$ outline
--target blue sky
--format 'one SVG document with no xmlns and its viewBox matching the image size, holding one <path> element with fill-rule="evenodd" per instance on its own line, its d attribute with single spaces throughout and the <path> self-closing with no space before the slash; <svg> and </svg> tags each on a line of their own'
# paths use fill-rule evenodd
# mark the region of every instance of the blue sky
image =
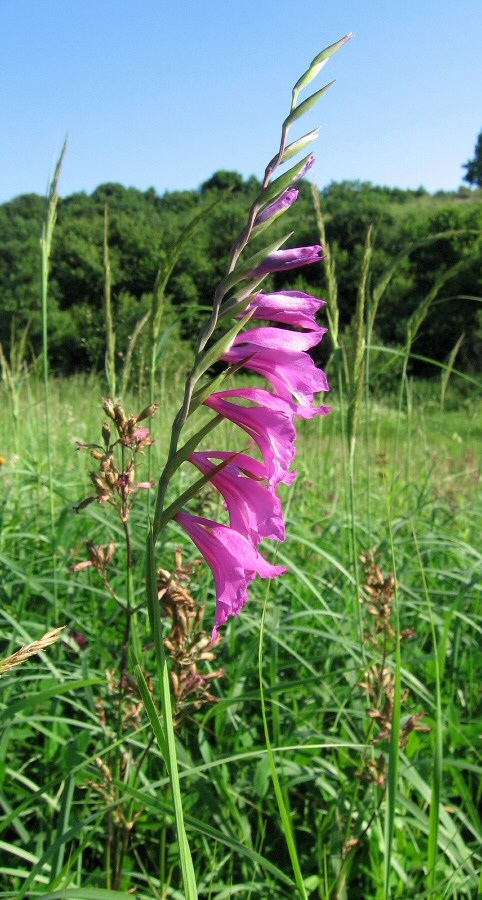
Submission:
<svg viewBox="0 0 482 900">
<path fill-rule="evenodd" d="M 482 126 L 482 0 L 290 0 L 57 0 L 0 0 L 0 203 L 27 191 L 44 194 L 53 163 L 68 131 L 70 140 L 59 190 L 62 196 L 81 190 L 90 192 L 106 180 L 157 191 L 196 188 L 219 168 L 260 176 L 277 149 L 281 122 L 288 110 L 292 85 L 319 51 L 351 30 L 354 39 L 330 60 L 312 89 L 334 78 L 337 82 L 303 123 L 308 128 L 320 125 L 314 177 L 320 188 L 332 181 L 356 179 L 405 188 L 456 189 L 462 182 L 462 164 L 472 157 L 477 136 Z"/>
</svg>

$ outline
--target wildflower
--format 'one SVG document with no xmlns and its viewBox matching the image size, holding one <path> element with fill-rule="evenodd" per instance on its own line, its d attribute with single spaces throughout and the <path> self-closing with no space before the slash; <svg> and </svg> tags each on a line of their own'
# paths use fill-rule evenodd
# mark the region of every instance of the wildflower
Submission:
<svg viewBox="0 0 482 900">
<path fill-rule="evenodd" d="M 264 294 L 260 292 L 253 298 L 246 311 L 252 313 L 251 320 L 263 319 L 286 324 L 297 327 L 306 328 L 314 331 L 319 328 L 314 315 L 322 306 L 326 305 L 325 301 L 300 291 L 283 291 Z"/>
<path fill-rule="evenodd" d="M 325 373 L 315 366 L 314 362 L 306 351 L 320 341 L 327 329 L 319 328 L 315 331 L 300 333 L 278 328 L 263 327 L 237 336 L 233 342 L 231 349 L 223 355 L 223 359 L 228 362 L 242 365 L 265 376 L 280 397 L 290 401 L 293 396 L 299 404 L 295 414 L 304 417 L 312 417 L 315 413 L 325 414 L 329 407 L 313 407 L 313 397 L 316 392 L 330 390 Z"/>
<path fill-rule="evenodd" d="M 214 576 L 216 595 L 216 609 L 212 640 L 216 639 L 219 627 L 225 623 L 230 615 L 238 615 L 248 598 L 247 588 L 257 574 L 263 578 L 271 578 L 286 573 L 286 567 L 268 563 L 252 545 L 246 537 L 232 528 L 202 517 L 195 516 L 185 512 L 179 512 L 174 517 L 187 533 L 210 567 Z"/>
<path fill-rule="evenodd" d="M 70 567 L 70 572 L 76 572 L 84 569 L 93 566 L 97 572 L 104 574 L 113 558 L 115 550 L 115 545 L 112 540 L 105 546 L 96 546 L 92 540 L 87 540 L 86 545 L 88 553 L 88 559 L 74 564 Z"/>
<path fill-rule="evenodd" d="M 309 331 L 301 332 L 280 328 L 267 326 L 251 329 L 244 333 L 238 334 L 234 340 L 232 345 L 238 345 L 244 342 L 253 344 L 260 348 L 267 348 L 284 351 L 293 352 L 306 351 L 318 344 L 321 340 L 327 329 L 317 325 L 315 329 Z"/>
<path fill-rule="evenodd" d="M 289 473 L 289 468 L 295 456 L 295 445 L 296 433 L 293 423 L 295 412 L 295 406 L 284 399 L 263 389 L 255 388 L 246 388 L 223 391 L 211 394 L 204 402 L 206 406 L 243 428 L 257 444 L 262 454 L 268 475 L 269 486 L 273 490 L 279 482 L 292 483 L 296 473 Z M 248 407 L 230 402 L 227 398 L 236 398 L 249 400 L 259 405 Z"/>
<path fill-rule="evenodd" d="M 264 276 L 318 262 L 324 257 L 321 245 L 283 249 L 284 238 L 239 261 L 250 240 L 298 200 L 299 192 L 295 185 L 315 163 L 311 153 L 272 181 L 275 170 L 308 145 L 318 135 L 315 130 L 288 144 L 288 129 L 325 92 L 326 86 L 298 105 L 298 93 L 315 77 L 323 64 L 348 38 L 343 39 L 318 55 L 293 89 L 291 109 L 284 121 L 279 150 L 267 166 L 261 190 L 250 210 L 248 221 L 232 245 L 227 273 L 216 289 L 212 314 L 199 336 L 194 367 L 187 378 L 183 404 L 173 424 L 169 456 L 159 482 L 159 491 L 153 522 L 154 541 L 158 537 L 166 521 L 173 515 L 202 553 L 213 571 L 216 588 L 216 612 L 213 639 L 229 615 L 237 615 L 247 599 L 247 587 L 257 574 L 270 578 L 285 571 L 284 567 L 270 565 L 256 550 L 263 537 L 284 539 L 282 511 L 274 491 L 279 483 L 291 484 L 297 473 L 289 471 L 296 453 L 295 417 L 309 418 L 329 411 L 327 406 L 314 407 L 314 394 L 329 389 L 325 374 L 317 368 L 307 352 L 321 340 L 326 330 L 318 325 L 314 316 L 324 302 L 301 291 L 253 294 Z M 224 497 L 229 516 L 229 526 L 164 507 L 171 475 L 186 458 L 203 472 Z M 217 420 L 200 429 L 179 449 L 180 435 L 185 422 L 201 402 L 222 418 L 226 418 L 244 430 L 258 447 L 264 461 L 260 463 L 246 455 L 215 451 L 196 452 L 195 448 Z M 265 376 L 275 392 L 259 388 L 223 390 L 209 394 L 210 387 L 196 388 L 197 381 L 220 359 L 236 366 L 243 366 Z M 249 318 L 266 320 L 306 330 L 296 331 L 267 326 L 240 333 Z M 219 322 L 239 313 L 242 320 L 214 343 L 209 343 Z M 196 483 L 172 506 L 177 510 L 198 491 Z M 231 288 L 248 279 L 255 282 L 230 295 Z"/>
<path fill-rule="evenodd" d="M 315 156 L 311 153 L 306 160 L 301 170 L 297 173 L 295 181 L 301 180 L 315 164 Z"/>
<path fill-rule="evenodd" d="M 299 194 L 299 190 L 295 188 L 290 188 L 283 192 L 277 200 L 270 204 L 257 215 L 255 222 L 256 226 L 261 224 L 274 217 L 279 215 L 292 205 L 297 199 Z"/>
<path fill-rule="evenodd" d="M 309 154 L 297 164 L 292 171 L 291 186 L 288 190 L 293 190 L 292 186 L 306 176 L 306 175 L 315 164 L 315 157 L 313 154 Z M 271 183 L 270 188 L 271 192 L 276 191 L 276 188 L 280 181 L 285 176 L 281 175 Z M 317 137 L 317 131 L 309 133 L 311 134 L 306 136 L 310 139 Z"/>
<path fill-rule="evenodd" d="M 278 250 L 266 256 L 264 260 L 252 269 L 249 275 L 253 277 L 290 269 L 321 261 L 324 257 L 320 255 L 323 249 L 320 245 L 315 245 L 307 247 Z"/>
<path fill-rule="evenodd" d="M 226 466 L 211 476 L 211 482 L 223 496 L 229 513 L 230 526 L 250 540 L 254 547 L 265 537 L 281 541 L 285 540 L 285 529 L 280 499 L 260 480 L 267 478 L 267 472 L 264 464 L 243 453 L 234 454 L 226 451 L 206 452 L 197 451 L 188 458 L 204 475 L 216 470 L 216 464 L 210 460 L 230 460 Z"/>
</svg>

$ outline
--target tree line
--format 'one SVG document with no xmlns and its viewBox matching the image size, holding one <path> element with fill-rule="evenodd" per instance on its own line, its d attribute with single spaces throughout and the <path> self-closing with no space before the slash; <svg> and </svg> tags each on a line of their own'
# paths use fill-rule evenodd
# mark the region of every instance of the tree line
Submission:
<svg viewBox="0 0 482 900">
<path fill-rule="evenodd" d="M 197 190 L 165 192 L 161 197 L 153 188 L 143 191 L 113 183 L 103 184 L 90 194 L 79 192 L 59 200 L 49 273 L 49 352 L 52 367 L 61 374 L 104 367 L 105 335 L 103 312 L 104 286 L 104 235 L 106 207 L 112 298 L 119 353 L 125 347 L 138 322 L 149 311 L 157 272 L 169 263 L 170 254 L 183 232 L 202 210 L 207 210 L 185 241 L 167 286 L 164 324 L 174 326 L 171 339 L 189 345 L 210 307 L 217 283 L 224 276 L 231 243 L 243 226 L 250 204 L 260 188 L 256 178 L 243 179 L 237 172 L 218 171 Z M 480 372 L 482 355 L 482 254 L 482 191 L 460 188 L 458 192 L 430 195 L 422 188 L 417 191 L 383 187 L 363 182 L 332 183 L 320 192 L 320 202 L 331 256 L 335 259 L 341 329 L 348 328 L 355 309 L 368 229 L 372 228 L 372 250 L 368 288 L 381 279 L 399 253 L 400 259 L 377 311 L 375 330 L 377 343 L 390 347 L 404 346 L 408 322 L 432 290 L 434 299 L 416 337 L 411 373 L 429 375 L 432 369 L 424 358 L 445 362 L 462 334 L 456 368 Z M 40 270 L 39 238 L 45 213 L 45 199 L 28 193 L 0 206 L 0 293 L 1 299 L 0 342 L 7 357 L 11 340 L 28 329 L 28 342 L 34 356 L 41 347 Z M 271 226 L 270 240 L 293 229 L 291 245 L 302 246 L 320 242 L 311 186 L 303 181 L 298 202 Z M 325 296 L 326 287 L 323 263 L 298 272 L 270 276 L 262 290 L 289 288 Z M 329 350 L 328 341 L 321 344 L 321 363 Z"/>
</svg>

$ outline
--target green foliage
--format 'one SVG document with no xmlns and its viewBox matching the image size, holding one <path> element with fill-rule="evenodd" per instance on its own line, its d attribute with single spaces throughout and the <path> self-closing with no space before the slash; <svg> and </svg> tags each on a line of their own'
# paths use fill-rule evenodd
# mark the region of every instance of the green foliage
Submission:
<svg viewBox="0 0 482 900">
<path fill-rule="evenodd" d="M 479 134 L 474 151 L 474 158 L 470 160 L 462 166 L 467 170 L 462 179 L 469 184 L 481 188 L 482 186 L 482 130 Z"/>
<path fill-rule="evenodd" d="M 480 403 L 473 395 L 462 402 L 450 380 L 442 413 L 432 384 L 418 383 L 398 413 L 392 403 L 362 402 L 354 471 L 354 505 L 351 511 L 338 396 L 333 395 L 334 412 L 322 422 L 302 421 L 298 443 L 299 479 L 284 492 L 290 534 L 277 556 L 290 570 L 265 593 L 263 583 L 253 583 L 243 615 L 229 624 L 210 668 L 224 667 L 225 675 L 211 684 L 219 702 L 183 719 L 176 734 L 186 826 L 199 897 L 256 896 L 278 900 L 295 896 L 264 735 L 267 726 L 280 791 L 293 829 L 297 857 L 307 896 L 325 899 L 347 896 L 384 898 L 386 789 L 390 742 L 369 712 L 375 705 L 361 684 L 384 665 L 391 674 L 397 671 L 394 636 L 378 628 L 372 605 L 377 596 L 366 562 L 372 548 L 390 597 L 389 573 L 396 567 L 400 646 L 400 733 L 408 729 L 406 744 L 400 751 L 392 821 L 389 884 L 392 897 L 426 898 L 429 861 L 433 895 L 461 900 L 476 897 L 480 850 L 479 646 L 482 624 L 480 602 Z M 63 640 L 4 675 L 1 682 L 0 799 L 0 880 L 4 896 L 101 897 L 108 888 L 108 848 L 126 841 L 118 897 L 135 888 L 141 900 L 166 894 L 181 898 L 179 852 L 173 828 L 173 807 L 160 747 L 152 741 L 147 715 L 134 685 L 126 696 L 121 744 L 123 769 L 109 782 L 118 714 L 116 681 L 124 636 L 124 616 L 92 568 L 72 573 L 69 565 L 85 557 L 85 538 L 104 546 L 111 536 L 116 545 L 110 576 L 115 590 L 124 585 L 122 535 L 99 504 L 76 516 L 71 507 L 89 492 L 87 470 L 75 450 L 75 440 L 96 439 L 102 422 L 101 385 L 95 378 L 56 379 L 50 386 L 56 502 L 55 568 L 47 501 L 45 428 L 40 383 L 32 375 L 18 384 L 20 415 L 16 440 L 7 415 L 0 421 L 0 452 L 7 460 L 0 470 L 0 589 L 3 657 L 57 625 L 67 626 Z M 197 603 L 207 603 L 206 627 L 213 618 L 214 600 L 210 573 L 198 563 L 190 572 L 189 589 Z M 173 573 L 176 546 L 182 549 L 184 566 L 195 561 L 195 551 L 180 530 L 167 533 L 159 563 Z M 133 510 L 132 539 L 135 571 L 144 572 L 146 511 L 141 498 Z M 139 614 L 140 666 L 145 677 L 157 669 L 146 615 Z M 155 471 L 166 451 L 166 427 L 177 404 L 173 400 L 153 422 Z M 267 602 L 261 664 L 266 723 L 263 719 L 257 666 L 262 603 Z M 223 514 L 208 486 L 198 500 L 200 515 Z M 227 423 L 219 438 L 232 447 L 234 427 Z M 433 827 L 432 797 L 438 796 L 438 834 Z M 134 596 L 142 601 L 146 587 L 136 579 Z M 188 488 L 182 469 L 175 492 Z M 58 620 L 52 620 L 56 576 Z M 355 559 L 348 535 L 355 529 Z M 162 706 L 156 686 L 155 707 Z"/>
<path fill-rule="evenodd" d="M 57 226 L 52 247 L 49 298 L 51 364 L 59 371 L 102 369 L 104 364 L 104 330 L 102 309 L 104 293 L 103 226 L 105 203 L 109 210 L 109 253 L 112 276 L 112 302 L 119 353 L 126 353 L 126 340 L 147 309 L 159 269 L 191 219 L 216 199 L 218 203 L 201 222 L 177 260 L 169 284 L 163 316 L 166 323 L 180 321 L 180 337 L 189 344 L 211 306 L 214 292 L 225 271 L 233 237 L 243 227 L 249 207 L 261 187 L 255 177 L 245 181 L 238 173 L 221 170 L 205 182 L 198 191 L 171 192 L 159 197 L 153 189 L 143 192 L 116 184 L 101 185 L 92 195 L 76 194 L 59 201 Z M 442 362 L 447 360 L 457 340 L 464 334 L 457 360 L 459 369 L 478 372 L 482 355 L 482 320 L 478 298 L 482 297 L 482 202 L 477 192 L 430 195 L 423 190 L 406 191 L 357 182 L 340 182 L 322 190 L 321 205 L 339 284 L 340 329 L 348 327 L 356 306 L 358 281 L 368 227 L 373 226 L 371 279 L 379 278 L 397 255 L 417 241 L 443 231 L 447 236 L 408 253 L 393 276 L 377 315 L 376 336 L 385 346 L 402 346 L 408 320 L 441 275 L 463 259 L 464 265 L 453 272 L 417 336 L 414 353 Z M 38 245 L 45 203 L 34 195 L 27 195 L 0 206 L 0 286 L 3 314 L 0 324 L 0 341 L 7 356 L 13 320 L 19 333 L 30 322 L 29 337 L 34 355 L 39 353 L 41 342 Z M 316 224 L 309 185 L 302 182 L 299 201 L 270 229 L 274 239 L 290 229 L 296 220 L 296 242 L 299 246 L 312 244 Z M 319 294 L 325 275 L 316 266 L 298 278 L 297 288 Z M 423 362 L 411 360 L 409 374 L 428 375 L 430 370 Z M 285 276 L 278 274 L 265 284 L 277 290 L 288 284 Z M 320 360 L 325 362 L 329 341 L 319 346 Z"/>
</svg>

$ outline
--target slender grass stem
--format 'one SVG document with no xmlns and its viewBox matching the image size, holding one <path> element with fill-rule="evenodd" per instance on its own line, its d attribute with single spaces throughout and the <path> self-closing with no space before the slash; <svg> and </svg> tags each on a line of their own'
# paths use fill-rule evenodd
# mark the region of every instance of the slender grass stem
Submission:
<svg viewBox="0 0 482 900">
<path fill-rule="evenodd" d="M 413 519 L 411 523 L 413 538 L 419 565 L 424 595 L 428 611 L 433 645 L 433 650 L 435 685 L 435 720 L 433 766 L 431 790 L 429 826 L 429 836 L 427 858 L 427 878 L 426 882 L 428 897 L 436 897 L 436 870 L 441 797 L 442 791 L 443 767 L 443 729 L 442 706 L 441 671 L 439 651 L 436 628 L 432 604 L 426 578 L 425 570 L 416 529 Z"/>
<path fill-rule="evenodd" d="M 286 842 L 299 895 L 304 900 L 308 900 L 300 865 L 291 820 L 286 805 L 276 767 L 269 731 L 266 708 L 263 673 L 263 643 L 268 597 L 268 590 L 265 596 L 261 619 L 258 655 L 258 671 L 263 729 L 269 764 L 276 800 L 282 823 L 284 836 Z"/>
<path fill-rule="evenodd" d="M 47 210 L 40 241 L 41 253 L 41 299 L 42 321 L 42 359 L 44 390 L 45 416 L 48 473 L 50 522 L 50 530 L 52 549 L 53 579 L 53 618 L 56 623 L 58 614 L 57 602 L 58 598 L 55 511 L 54 466 L 52 440 L 52 427 L 50 410 L 49 391 L 48 332 L 48 285 L 50 257 L 57 210 L 58 198 L 57 188 L 66 151 L 67 137 L 56 165 L 48 193 Z"/>
</svg>

